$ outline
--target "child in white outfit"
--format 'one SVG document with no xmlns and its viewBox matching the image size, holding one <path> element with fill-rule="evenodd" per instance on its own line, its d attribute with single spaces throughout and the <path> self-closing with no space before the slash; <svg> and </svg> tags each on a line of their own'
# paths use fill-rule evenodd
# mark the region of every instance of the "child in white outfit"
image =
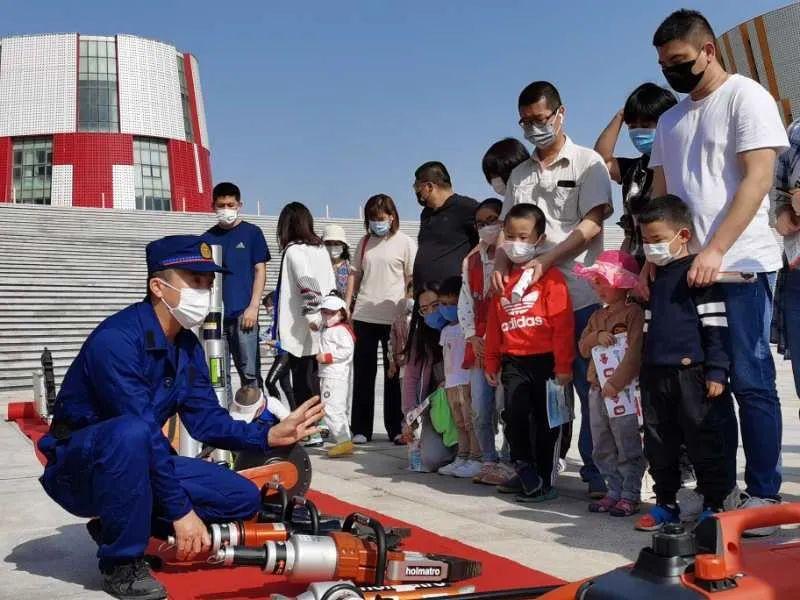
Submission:
<svg viewBox="0 0 800 600">
<path fill-rule="evenodd" d="M 325 421 L 335 445 L 328 450 L 328 457 L 336 457 L 350 454 L 354 451 L 347 412 L 350 374 L 352 367 L 355 337 L 349 322 L 344 301 L 339 296 L 331 295 L 324 298 L 320 308 L 322 323 L 320 335 L 320 350 L 318 354 L 321 399 L 325 410 Z"/>
<path fill-rule="evenodd" d="M 439 295 L 439 311 L 443 320 L 446 324 L 441 331 L 440 342 L 443 349 L 443 356 L 445 380 L 445 390 L 455 424 L 458 431 L 458 453 L 454 462 L 439 469 L 439 474 L 471 479 L 479 474 L 482 468 L 481 451 L 473 426 L 473 415 L 470 391 L 470 371 L 463 368 L 466 344 L 464 334 L 458 322 L 458 300 L 462 283 L 461 276 L 455 276 L 445 280 L 440 286 Z"/>
</svg>

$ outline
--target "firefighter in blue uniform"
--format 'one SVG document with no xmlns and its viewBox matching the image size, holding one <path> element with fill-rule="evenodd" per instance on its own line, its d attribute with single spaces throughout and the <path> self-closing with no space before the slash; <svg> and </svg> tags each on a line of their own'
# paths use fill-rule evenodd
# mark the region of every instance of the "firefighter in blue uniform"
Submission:
<svg viewBox="0 0 800 600">
<path fill-rule="evenodd" d="M 48 495 L 69 512 L 92 519 L 87 527 L 97 543 L 104 590 L 116 598 L 144 600 L 166 598 L 166 591 L 154 577 L 143 557 L 151 532 L 175 532 L 179 559 L 189 559 L 210 548 L 205 522 L 251 518 L 259 508 L 259 491 L 254 484 L 232 471 L 203 460 L 177 456 L 161 430 L 167 420 L 177 413 L 193 438 L 213 446 L 236 451 L 289 445 L 315 432 L 324 413 L 317 397 L 308 400 L 280 423 L 266 411 L 251 423 L 233 420 L 220 405 L 211 387 L 202 344 L 189 329 L 202 323 L 208 312 L 214 273 L 221 270 L 212 260 L 210 247 L 197 236 L 184 235 L 164 237 L 147 245 L 147 298 L 107 318 L 89 336 L 68 371 L 57 398 L 50 432 L 38 444 L 48 460 L 41 482 Z"/>
</svg>

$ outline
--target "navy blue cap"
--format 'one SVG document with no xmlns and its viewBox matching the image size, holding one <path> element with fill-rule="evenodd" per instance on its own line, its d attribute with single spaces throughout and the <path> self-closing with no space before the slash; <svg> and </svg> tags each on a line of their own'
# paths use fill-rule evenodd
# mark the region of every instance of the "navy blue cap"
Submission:
<svg viewBox="0 0 800 600">
<path fill-rule="evenodd" d="M 215 263 L 212 257 L 212 250 L 209 244 L 202 240 L 201 236 L 193 235 L 173 235 L 164 237 L 149 243 L 146 248 L 146 256 L 148 273 L 169 269 L 181 269 L 196 272 L 224 272 L 224 269 Z"/>
</svg>

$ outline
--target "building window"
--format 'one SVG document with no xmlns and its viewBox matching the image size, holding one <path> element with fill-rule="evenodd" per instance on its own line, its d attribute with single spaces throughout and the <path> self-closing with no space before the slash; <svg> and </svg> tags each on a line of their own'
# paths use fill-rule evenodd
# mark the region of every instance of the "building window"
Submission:
<svg viewBox="0 0 800 600">
<path fill-rule="evenodd" d="M 171 194 L 167 146 L 164 141 L 148 138 L 135 138 L 134 143 L 134 163 L 136 208 L 140 210 L 158 210 L 171 211 Z"/>
<path fill-rule="evenodd" d="M 117 69 L 115 40 L 108 41 L 89 39 L 80 39 L 78 95 L 79 100 L 78 117 L 78 131 L 119 132 L 119 118 L 117 92 Z"/>
<path fill-rule="evenodd" d="M 194 133 L 192 119 L 191 105 L 188 91 L 188 87 L 185 72 L 183 56 L 179 55 L 177 58 L 177 62 L 180 86 L 181 99 L 182 103 L 184 125 L 186 141 L 190 142 L 194 142 Z"/>
<path fill-rule="evenodd" d="M 40 204 L 49 205 L 51 196 L 52 162 L 52 140 L 47 138 L 28 138 L 13 141 L 13 199 L 18 203 Z"/>
</svg>

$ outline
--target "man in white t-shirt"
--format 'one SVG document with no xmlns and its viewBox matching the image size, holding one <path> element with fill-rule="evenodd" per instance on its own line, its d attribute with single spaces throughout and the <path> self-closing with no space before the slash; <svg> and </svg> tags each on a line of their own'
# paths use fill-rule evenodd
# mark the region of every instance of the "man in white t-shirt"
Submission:
<svg viewBox="0 0 800 600">
<path fill-rule="evenodd" d="M 654 171 L 652 198 L 668 193 L 682 198 L 690 207 L 693 218 L 696 257 L 688 274 L 689 285 L 700 287 L 713 284 L 721 273 L 756 273 L 755 283 L 724 283 L 732 364 L 731 385 L 740 407 L 742 441 L 746 457 L 747 507 L 778 501 L 780 485 L 781 413 L 775 382 L 775 366 L 768 346 L 775 275 L 781 264 L 781 256 L 768 222 L 768 199 L 777 154 L 789 145 L 774 99 L 756 82 L 743 76 L 728 74 L 718 60 L 714 34 L 707 20 L 697 11 L 679 10 L 668 17 L 659 27 L 653 39 L 664 76 L 675 91 L 689 95 L 660 117 L 649 165 Z"/>
</svg>

